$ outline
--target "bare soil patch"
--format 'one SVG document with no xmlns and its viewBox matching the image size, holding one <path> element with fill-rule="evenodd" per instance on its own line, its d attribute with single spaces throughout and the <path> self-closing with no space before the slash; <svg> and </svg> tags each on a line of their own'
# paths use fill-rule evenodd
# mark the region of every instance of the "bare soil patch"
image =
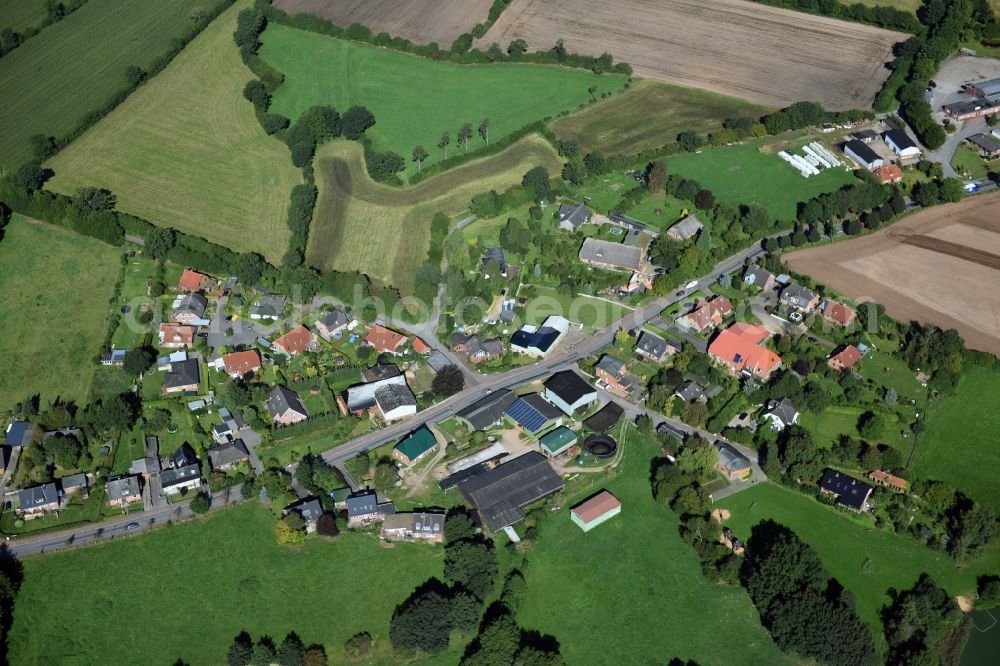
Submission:
<svg viewBox="0 0 1000 666">
<path fill-rule="evenodd" d="M 421 44 L 437 42 L 441 48 L 447 49 L 457 36 L 470 31 L 478 23 L 486 19 L 493 0 L 338 0 L 334 2 L 327 0 L 275 0 L 274 6 L 291 15 L 300 13 L 311 14 L 328 20 L 337 25 L 345 28 L 354 23 L 360 23 L 370 28 L 376 34 L 384 32 Z"/>
<path fill-rule="evenodd" d="M 891 47 L 909 36 L 902 33 L 738 0 L 562 0 L 514 0 L 477 46 L 485 49 L 493 41 L 505 46 L 514 38 L 526 39 L 530 50 L 546 50 L 561 38 L 569 51 L 597 55 L 606 52 L 632 65 L 638 76 L 733 96 L 766 106 L 785 106 L 797 101 L 816 101 L 833 110 L 869 107 L 889 72 L 884 65 L 892 59 Z"/>
<path fill-rule="evenodd" d="M 791 269 L 809 275 L 839 292 L 860 301 L 873 301 L 883 304 L 890 315 L 904 321 L 916 320 L 958 330 L 970 347 L 1000 354 L 1000 298 L 995 285 L 1000 284 L 1000 256 L 989 251 L 1000 246 L 1000 193 L 971 198 L 956 204 L 935 207 L 915 214 L 887 229 L 866 237 L 791 253 L 784 258 Z M 947 240 L 941 238 L 946 230 L 952 230 Z"/>
</svg>

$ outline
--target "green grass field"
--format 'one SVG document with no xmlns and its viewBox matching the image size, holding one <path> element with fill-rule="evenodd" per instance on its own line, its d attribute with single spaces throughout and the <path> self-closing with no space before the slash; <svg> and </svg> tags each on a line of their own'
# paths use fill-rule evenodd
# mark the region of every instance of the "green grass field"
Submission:
<svg viewBox="0 0 1000 666">
<path fill-rule="evenodd" d="M 45 0 L 0 0 L 0 29 L 8 27 L 15 31 L 20 32 L 29 27 L 39 24 L 47 16 Z"/>
<path fill-rule="evenodd" d="M 921 573 L 927 572 L 952 595 L 974 593 L 978 574 L 1000 570 L 1000 544 L 994 544 L 983 556 L 968 563 L 962 571 L 957 570 L 952 559 L 913 540 L 886 531 L 873 529 L 870 525 L 844 511 L 821 504 L 814 499 L 771 483 L 766 483 L 724 499 L 718 503 L 719 507 L 731 511 L 732 517 L 725 522 L 740 539 L 749 538 L 752 526 L 769 517 L 790 528 L 818 552 L 827 571 L 856 595 L 858 614 L 875 629 L 877 637 L 881 635 L 879 610 L 890 601 L 887 592 L 891 587 L 900 590 L 912 587 Z M 867 559 L 871 561 L 867 569 L 863 566 Z"/>
<path fill-rule="evenodd" d="M 545 516 L 537 541 L 527 556 L 527 592 L 518 616 L 519 625 L 556 636 L 568 664 L 605 663 L 635 664 L 664 663 L 675 657 L 707 665 L 732 663 L 734 656 L 740 664 L 781 664 L 785 661 L 759 622 L 757 613 L 742 587 L 722 587 L 704 580 L 694 551 L 679 538 L 675 515 L 652 499 L 649 482 L 650 461 L 659 454 L 657 444 L 632 432 L 624 443 L 624 458 L 616 475 L 604 486 L 622 502 L 621 514 L 586 534 L 570 520 L 569 508 L 602 486 L 566 501 L 560 511 Z M 600 655 L 614 655 L 603 662 Z"/>
<path fill-rule="evenodd" d="M 703 133 L 721 129 L 724 119 L 739 116 L 759 118 L 767 113 L 769 109 L 710 92 L 649 81 L 639 81 L 632 86 L 629 91 L 552 122 L 550 128 L 561 138 L 575 138 L 580 142 L 583 153 L 595 150 L 608 154 L 634 154 L 675 142 L 678 134 L 687 129 Z"/>
<path fill-rule="evenodd" d="M 1000 429 L 1000 413 L 996 408 L 1000 393 L 1000 373 L 977 368 L 967 369 L 954 396 L 931 407 L 928 415 L 926 432 L 921 436 L 915 461 L 915 470 L 921 478 L 936 479 L 954 486 L 976 501 L 991 504 L 995 511 L 1000 511 L 1000 488 L 993 471 L 1000 462 L 1000 440 L 996 437 Z"/>
<path fill-rule="evenodd" d="M 834 445 L 842 434 L 858 439 L 857 423 L 860 416 L 868 410 L 867 408 L 839 405 L 827 407 L 822 413 L 803 413 L 800 417 L 800 424 L 811 432 L 818 446 L 828 448 Z M 901 433 L 908 432 L 908 424 L 900 424 L 895 414 L 887 411 L 880 411 L 885 420 L 886 425 L 884 435 L 877 441 L 898 448 L 905 457 L 909 452 L 912 445 L 912 437 L 904 438 Z"/>
<path fill-rule="evenodd" d="M 113 95 L 126 87 L 125 68 L 133 64 L 145 68 L 189 27 L 191 9 L 199 5 L 198 0 L 164 0 L 153 3 L 123 3 L 112 0 L 91 0 L 61 21 L 52 25 L 0 60 L 0 96 L 5 102 L 0 108 L 0 166 L 9 168 L 32 158 L 28 138 L 37 133 L 60 136 L 74 128 L 87 113 L 100 107 Z"/>
<path fill-rule="evenodd" d="M 777 219 L 793 220 L 797 213 L 797 203 L 806 201 L 822 193 L 834 191 L 856 180 L 852 173 L 842 168 L 827 169 L 807 179 L 802 177 L 798 171 L 775 155 L 759 152 L 755 142 L 742 145 L 706 150 L 699 154 L 685 154 L 667 158 L 668 171 L 697 181 L 715 193 L 717 200 L 734 205 L 756 203 L 764 207 Z"/>
<path fill-rule="evenodd" d="M 357 103 L 370 108 L 377 122 L 367 133 L 378 149 L 392 149 L 407 159 L 407 174 L 416 173 L 417 167 L 410 157 L 414 146 L 422 144 L 429 154 L 424 167 L 440 161 L 445 154 L 436 145 L 445 130 L 451 134 L 450 156 L 463 151 L 456 137 L 463 123 L 473 123 L 473 137 L 469 144 L 471 150 L 485 145 L 476 130 L 484 117 L 490 120 L 490 138 L 493 142 L 529 123 L 581 105 L 590 99 L 589 87 L 596 86 L 596 95 L 621 87 L 624 77 L 594 74 L 583 70 L 535 65 L 494 64 L 488 65 L 460 65 L 423 58 L 272 24 L 262 36 L 261 57 L 286 75 L 284 83 L 274 94 L 271 110 L 294 119 L 312 105 L 331 104 L 342 112 Z"/>
<path fill-rule="evenodd" d="M 87 401 L 96 366 L 94 359 L 104 338 L 108 303 L 120 268 L 119 249 L 61 228 L 29 221 L 17 214 L 3 231 L 0 243 L 0 293 L 4 294 L 6 314 L 0 320 L 0 358 L 6 359 L 0 377 L 0 408 L 6 409 L 14 403 L 35 393 L 40 393 L 43 405 L 59 396 L 80 402 Z"/>
<path fill-rule="evenodd" d="M 631 308 L 599 298 L 579 294 L 576 298 L 558 293 L 555 289 L 539 286 L 535 286 L 536 297 L 529 300 L 526 306 L 525 323 L 540 325 L 549 315 L 557 314 L 582 325 L 598 329 L 608 326 L 630 312 Z"/>
<path fill-rule="evenodd" d="M 234 635 L 245 629 L 256 637 L 267 633 L 279 643 L 288 631 L 296 631 L 306 643 L 323 643 L 333 663 L 344 662 L 343 643 L 356 632 L 368 631 L 376 638 L 378 662 L 389 662 L 387 631 L 392 610 L 421 582 L 441 573 L 443 549 L 421 544 L 400 544 L 384 549 L 374 537 L 358 534 L 343 535 L 332 544 L 315 538 L 298 548 L 282 547 L 275 542 L 273 515 L 256 505 L 232 508 L 212 517 L 110 544 L 25 560 L 25 581 L 19 595 L 10 640 L 10 663 L 127 664 L 148 658 L 171 663 L 179 659 L 192 664 L 221 664 Z"/>
<path fill-rule="evenodd" d="M 118 208 L 154 222 L 202 237 L 238 251 L 256 250 L 273 262 L 278 262 L 288 246 L 287 209 L 291 187 L 302 180 L 300 172 L 292 166 L 287 148 L 276 139 L 265 135 L 241 91 L 252 75 L 242 63 L 232 38 L 237 12 L 251 3 L 245 0 L 225 11 L 155 78 L 135 92 L 113 112 L 48 163 L 57 172 L 49 188 L 68 193 L 86 185 L 109 187 L 118 197 Z"/>
<path fill-rule="evenodd" d="M 492 189 L 501 191 L 521 181 L 524 173 L 534 166 L 543 165 L 555 174 L 561 166 L 561 161 L 548 143 L 535 136 L 528 136 L 497 155 L 471 162 L 459 168 L 429 178 L 412 187 L 402 188 L 386 186 L 372 181 L 364 168 L 362 151 L 357 143 L 339 141 L 328 144 L 319 151 L 315 161 L 319 200 L 311 227 L 307 263 L 323 270 L 358 270 L 372 277 L 395 285 L 405 292 L 411 291 L 416 270 L 426 259 L 431 218 L 438 212 L 456 215 L 466 210 L 473 195 Z"/>
<path fill-rule="evenodd" d="M 989 172 L 994 171 L 999 163 L 997 160 L 991 161 L 987 161 L 982 158 L 976 150 L 966 145 L 961 145 L 956 151 L 951 163 L 953 167 L 960 176 L 978 180 L 987 178 Z"/>
</svg>

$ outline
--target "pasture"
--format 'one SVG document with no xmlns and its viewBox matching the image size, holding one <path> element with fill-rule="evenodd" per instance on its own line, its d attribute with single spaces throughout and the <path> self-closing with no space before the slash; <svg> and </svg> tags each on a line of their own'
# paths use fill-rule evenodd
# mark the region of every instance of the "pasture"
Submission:
<svg viewBox="0 0 1000 666">
<path fill-rule="evenodd" d="M 153 3 L 123 3 L 112 0 L 91 0 L 62 20 L 46 29 L 0 60 L 0 126 L 0 165 L 7 170 L 33 158 L 28 138 L 39 133 L 60 137 L 74 129 L 88 113 L 102 107 L 112 96 L 126 87 L 125 68 L 131 64 L 146 68 L 169 47 L 171 40 L 184 34 L 191 26 L 190 11 L 199 4 L 198 0 L 164 0 Z"/>
<path fill-rule="evenodd" d="M 104 337 L 108 303 L 120 270 L 120 249 L 70 231 L 15 215 L 3 231 L 0 247 L 0 293 L 4 293 L 6 316 L 0 318 L 0 358 L 6 359 L 0 377 L 0 408 L 5 409 L 24 398 L 39 392 L 43 405 L 58 397 L 83 403 L 88 399 L 96 365 L 95 359 Z"/>
<path fill-rule="evenodd" d="M 670 85 L 648 80 L 642 80 L 633 84 L 628 91 L 599 102 L 573 114 L 555 119 L 549 126 L 560 139 L 573 138 L 580 142 L 582 155 L 596 150 L 606 154 L 633 154 L 674 143 L 678 134 L 687 129 L 703 133 L 720 129 L 725 119 L 738 116 L 758 118 L 769 112 L 768 108 L 747 103 L 741 100 L 696 89 Z"/>
<path fill-rule="evenodd" d="M 567 664 L 595 663 L 595 655 L 614 655 L 613 663 L 650 663 L 653 654 L 659 664 L 674 658 L 705 664 L 728 664 L 737 653 L 741 664 L 787 663 L 759 622 L 757 611 L 742 588 L 720 586 L 704 580 L 695 552 L 679 536 L 676 515 L 652 499 L 649 480 L 650 461 L 661 454 L 656 442 L 631 430 L 624 443 L 624 457 L 617 472 L 605 483 L 595 474 L 586 490 L 566 499 L 560 511 L 547 514 L 540 524 L 538 537 L 527 557 L 527 591 L 517 618 L 521 626 L 556 636 Z M 623 503 L 620 515 L 586 533 L 570 520 L 569 508 L 604 487 Z"/>
<path fill-rule="evenodd" d="M 243 64 L 232 38 L 236 14 L 251 2 L 243 1 L 226 10 L 154 79 L 133 93 L 125 102 L 49 162 L 57 174 L 47 187 L 67 194 L 84 185 L 108 187 L 118 196 L 118 209 L 146 218 L 157 225 L 175 228 L 238 251 L 257 251 L 276 264 L 288 247 L 287 210 L 291 188 L 301 180 L 301 174 L 291 163 L 287 147 L 262 131 L 250 104 L 242 96 L 243 85 L 254 76 Z"/>
<path fill-rule="evenodd" d="M 1000 280 L 1000 193 L 992 193 L 917 212 L 888 228 L 864 237 L 790 253 L 783 258 L 794 271 L 805 274 L 856 301 L 872 300 L 885 305 L 888 314 L 900 321 L 918 321 L 958 330 L 969 347 L 1000 354 L 1000 333 L 997 325 L 1000 303 L 995 286 Z"/>
<path fill-rule="evenodd" d="M 524 172 L 539 164 L 555 175 L 561 167 L 561 161 L 549 144 L 536 136 L 528 136 L 499 154 L 471 162 L 458 169 L 433 176 L 411 187 L 399 188 L 376 183 L 370 179 L 364 166 L 361 147 L 353 142 L 334 142 L 321 148 L 315 160 L 319 198 L 311 229 L 306 262 L 322 270 L 360 271 L 399 288 L 405 293 L 412 291 L 415 273 L 426 257 L 429 241 L 430 221 L 438 211 L 453 216 L 467 210 L 472 196 L 491 189 L 501 191 L 521 182 Z"/>
<path fill-rule="evenodd" d="M 359 23 L 370 28 L 375 35 L 385 31 L 394 37 L 401 37 L 418 44 L 437 42 L 441 48 L 448 49 L 457 36 L 470 31 L 478 23 L 486 20 L 493 0 L 410 0 L 401 3 L 396 0 L 340 0 L 336 3 L 325 0 L 275 0 L 274 6 L 291 15 L 300 13 L 313 14 L 345 28 L 354 23 Z"/>
<path fill-rule="evenodd" d="M 0 29 L 9 28 L 17 32 L 21 32 L 30 27 L 40 24 L 47 16 L 45 0 L 0 0 Z"/>
<path fill-rule="evenodd" d="M 24 563 L 25 580 L 19 595 L 9 639 L 11 663 L 134 664 L 138 655 L 195 664 L 222 664 L 234 636 L 245 629 L 256 637 L 267 633 L 279 643 L 290 630 L 298 633 L 306 644 L 323 643 L 332 662 L 344 663 L 343 642 L 359 631 L 369 631 L 376 640 L 376 660 L 388 663 L 388 625 L 394 607 L 429 576 L 441 576 L 443 549 L 423 544 L 396 543 L 392 548 L 382 547 L 376 537 L 363 534 L 343 534 L 334 543 L 315 538 L 296 548 L 276 544 L 273 515 L 257 504 L 229 508 L 200 520 L 93 547 L 27 559 Z"/>
<path fill-rule="evenodd" d="M 674 0 L 668 3 L 648 0 L 621 0 L 613 3 L 600 0 L 514 0 L 476 46 L 485 49 L 493 41 L 504 45 L 517 38 L 525 39 L 531 50 L 546 50 L 562 38 L 568 51 L 593 55 L 610 52 L 617 60 L 631 64 L 637 76 L 740 98 L 762 106 L 782 107 L 801 100 L 817 101 L 829 110 L 868 108 L 890 72 L 883 65 L 892 59 L 892 45 L 909 37 L 902 33 L 739 0 Z"/>
<path fill-rule="evenodd" d="M 312 105 L 330 104 L 342 112 L 357 104 L 369 107 L 377 122 L 367 133 L 378 150 L 393 150 L 406 159 L 406 174 L 415 174 L 419 168 L 410 155 L 414 147 L 421 144 L 429 154 L 422 166 L 426 167 L 444 159 L 445 151 L 437 147 L 443 132 L 449 132 L 452 141 L 447 153 L 452 156 L 466 151 L 457 138 L 463 123 L 472 123 L 471 151 L 486 145 L 477 130 L 484 117 L 489 119 L 489 140 L 495 141 L 531 122 L 580 106 L 591 99 L 590 86 L 595 87 L 594 96 L 617 89 L 624 83 L 624 77 L 594 74 L 589 71 L 531 64 L 511 64 L 461 65 L 424 58 L 273 24 L 262 35 L 261 57 L 286 75 L 285 81 L 274 95 L 271 110 L 294 119 Z"/>
</svg>

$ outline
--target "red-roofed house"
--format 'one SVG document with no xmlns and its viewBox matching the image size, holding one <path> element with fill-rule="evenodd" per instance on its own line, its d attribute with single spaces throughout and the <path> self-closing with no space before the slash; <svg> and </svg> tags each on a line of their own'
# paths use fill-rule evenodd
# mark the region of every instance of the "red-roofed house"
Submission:
<svg viewBox="0 0 1000 666">
<path fill-rule="evenodd" d="M 679 323 L 697 332 L 701 332 L 721 324 L 724 318 L 733 313 L 733 306 L 729 299 L 723 296 L 718 296 L 709 301 L 700 300 L 696 305 L 694 310 L 678 319 Z"/>
<path fill-rule="evenodd" d="M 908 482 L 901 478 L 880 470 L 874 470 L 869 475 L 869 479 L 878 484 L 889 488 L 901 494 L 908 490 Z"/>
<path fill-rule="evenodd" d="M 903 178 L 903 173 L 900 167 L 894 164 L 890 164 L 874 169 L 873 174 L 880 180 L 882 184 L 891 184 L 900 182 Z"/>
<path fill-rule="evenodd" d="M 174 349 L 188 346 L 193 346 L 195 335 L 196 327 L 175 323 L 161 323 L 159 329 L 159 347 Z"/>
<path fill-rule="evenodd" d="M 852 345 L 847 345 L 831 356 L 828 360 L 828 366 L 833 369 L 839 371 L 850 369 L 859 362 L 862 356 L 860 351 Z"/>
<path fill-rule="evenodd" d="M 571 509 L 571 520 L 586 532 L 600 524 L 619 514 L 621 510 L 621 502 L 607 490 L 601 492 Z"/>
<path fill-rule="evenodd" d="M 828 300 L 822 311 L 822 316 L 829 321 L 839 326 L 845 327 L 849 326 L 853 323 L 856 316 L 855 310 L 846 304 L 834 301 Z"/>
<path fill-rule="evenodd" d="M 419 337 L 414 337 L 412 344 L 412 348 L 416 353 L 421 354 L 429 353 L 432 348 L 425 342 Z"/>
<path fill-rule="evenodd" d="M 318 342 L 316 336 L 305 326 L 301 324 L 284 335 L 273 341 L 272 346 L 279 352 L 292 356 L 307 351 L 312 351 L 318 347 Z"/>
<path fill-rule="evenodd" d="M 374 323 L 370 328 L 365 338 L 365 342 L 375 348 L 376 352 L 381 353 L 398 353 L 401 347 L 408 341 L 406 336 L 397 332 Z"/>
<path fill-rule="evenodd" d="M 240 378 L 257 371 L 261 368 L 261 360 L 257 350 L 247 350 L 245 351 L 232 352 L 222 356 L 222 361 L 225 372 L 232 378 Z"/>
<path fill-rule="evenodd" d="M 178 291 L 197 292 L 209 289 L 214 283 L 213 279 L 206 275 L 190 269 L 185 269 L 181 275 L 178 285 Z"/>
<path fill-rule="evenodd" d="M 769 331 L 761 326 L 742 322 L 734 324 L 718 334 L 709 346 L 708 353 L 734 373 L 744 372 L 766 380 L 775 370 L 781 367 L 781 357 L 760 344 L 770 336 Z"/>
</svg>

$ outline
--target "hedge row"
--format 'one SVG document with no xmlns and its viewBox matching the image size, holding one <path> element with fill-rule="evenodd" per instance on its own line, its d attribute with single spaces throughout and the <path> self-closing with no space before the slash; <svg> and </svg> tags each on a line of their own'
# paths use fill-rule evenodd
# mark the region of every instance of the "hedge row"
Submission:
<svg viewBox="0 0 1000 666">
<path fill-rule="evenodd" d="M 21 45 L 27 40 L 35 36 L 47 27 L 60 21 L 83 5 L 88 0 L 67 0 L 63 2 L 57 2 L 46 3 L 46 17 L 38 24 L 26 27 L 21 33 L 8 26 L 2 26 L 0 33 L 0 58 Z"/>
<path fill-rule="evenodd" d="M 910 12 L 886 6 L 867 6 L 860 3 L 849 5 L 832 0 L 752 0 L 757 3 L 845 20 L 859 22 L 893 30 L 916 33 L 923 29 L 916 16 Z"/>
</svg>

